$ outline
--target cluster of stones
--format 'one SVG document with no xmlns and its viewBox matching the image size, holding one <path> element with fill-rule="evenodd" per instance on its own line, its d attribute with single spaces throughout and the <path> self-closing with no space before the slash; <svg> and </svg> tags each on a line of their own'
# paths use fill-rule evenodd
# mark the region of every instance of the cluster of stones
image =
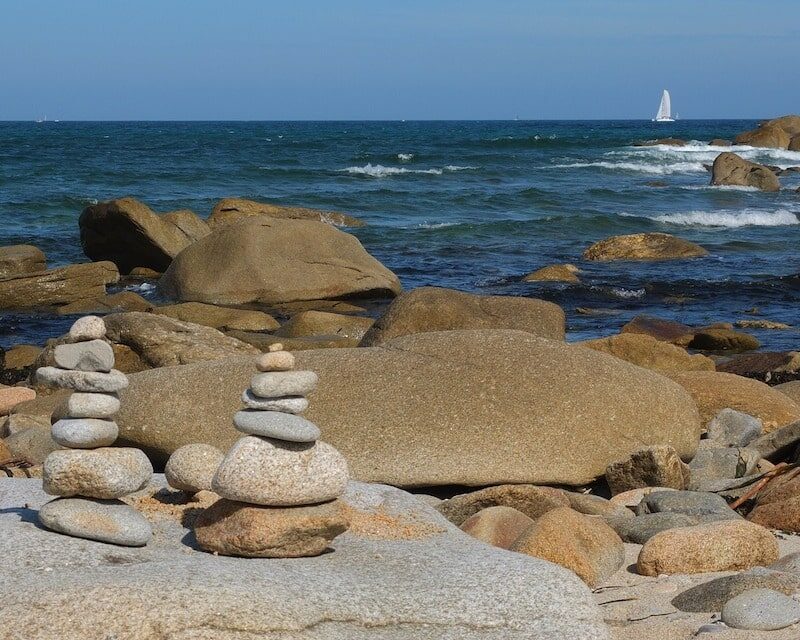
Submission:
<svg viewBox="0 0 800 640">
<path fill-rule="evenodd" d="M 127 376 L 114 368 L 114 352 L 104 339 L 106 328 L 103 320 L 95 316 L 86 316 L 75 322 L 69 331 L 67 343 L 57 345 L 52 355 L 56 365 L 37 369 L 39 382 L 49 386 L 62 387 L 73 391 L 54 411 L 51 432 L 53 440 L 64 448 L 50 453 L 43 464 L 43 485 L 46 493 L 60 497 L 42 506 L 38 519 L 46 528 L 63 534 L 126 546 L 144 546 L 153 535 L 148 521 L 132 507 L 118 499 L 146 487 L 154 470 L 147 456 L 140 449 L 111 447 L 118 435 L 118 427 L 113 417 L 121 405 L 117 393 L 128 386 Z"/>
<path fill-rule="evenodd" d="M 246 408 L 234 414 L 235 428 L 246 435 L 237 441 L 223 459 L 212 480 L 212 490 L 222 497 L 198 517 L 194 528 L 198 543 L 204 550 L 224 555 L 252 557 L 297 557 L 318 555 L 327 549 L 331 540 L 346 530 L 349 524 L 339 499 L 348 483 L 348 467 L 344 458 L 333 446 L 318 440 L 320 432 L 317 426 L 299 415 L 308 407 L 307 395 L 317 386 L 318 378 L 314 372 L 295 370 L 294 356 L 277 343 L 257 360 L 258 372 L 241 398 Z"/>
</svg>

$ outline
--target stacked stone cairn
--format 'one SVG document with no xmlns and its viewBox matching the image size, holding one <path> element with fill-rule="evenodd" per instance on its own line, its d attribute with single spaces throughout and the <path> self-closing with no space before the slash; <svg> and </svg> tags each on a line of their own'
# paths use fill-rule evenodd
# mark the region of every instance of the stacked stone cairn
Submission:
<svg viewBox="0 0 800 640">
<path fill-rule="evenodd" d="M 70 329 L 66 343 L 57 345 L 53 353 L 54 365 L 37 369 L 39 383 L 74 391 L 54 411 L 51 431 L 53 440 L 64 448 L 51 452 L 43 463 L 43 485 L 46 493 L 61 497 L 43 505 L 39 512 L 39 522 L 48 529 L 67 535 L 126 546 L 143 546 L 150 540 L 152 533 L 148 521 L 132 507 L 118 499 L 146 487 L 154 470 L 147 456 L 137 448 L 111 448 L 118 435 L 118 427 L 112 418 L 121 406 L 117 393 L 128 386 L 127 376 L 114 368 L 114 354 L 110 345 L 103 340 L 106 330 L 103 320 L 95 316 L 87 316 L 76 321 Z"/>
<path fill-rule="evenodd" d="M 349 474 L 346 460 L 333 446 L 319 440 L 320 431 L 316 425 L 298 415 L 308 407 L 307 395 L 317 386 L 318 378 L 314 372 L 294 370 L 295 357 L 276 343 L 256 361 L 258 371 L 242 398 L 246 408 L 236 413 L 233 420 L 236 429 L 246 434 L 234 444 L 218 468 L 212 482 L 212 490 L 222 497 L 198 517 L 194 525 L 197 542 L 205 551 L 232 556 L 285 558 L 319 555 L 329 547 L 329 543 L 348 528 L 349 522 L 339 498 L 346 489 Z"/>
</svg>

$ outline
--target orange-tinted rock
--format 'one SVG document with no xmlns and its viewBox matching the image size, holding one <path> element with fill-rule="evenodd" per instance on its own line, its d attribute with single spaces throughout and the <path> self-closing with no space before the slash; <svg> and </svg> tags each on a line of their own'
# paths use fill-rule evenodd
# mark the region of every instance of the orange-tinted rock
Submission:
<svg viewBox="0 0 800 640">
<path fill-rule="evenodd" d="M 534 521 L 534 520 L 514 508 L 502 506 L 494 506 L 482 510 L 467 519 L 460 527 L 464 532 L 486 543 L 500 548 L 509 549 L 512 545 Z"/>
<path fill-rule="evenodd" d="M 469 493 L 455 496 L 438 504 L 436 508 L 441 513 L 449 520 L 458 526 L 462 525 L 469 517 L 489 507 L 500 506 L 511 507 L 521 512 L 531 518 L 535 519 L 552 509 L 569 506 L 569 501 L 564 492 L 558 489 L 528 484 L 511 484 L 490 487 Z"/>
</svg>

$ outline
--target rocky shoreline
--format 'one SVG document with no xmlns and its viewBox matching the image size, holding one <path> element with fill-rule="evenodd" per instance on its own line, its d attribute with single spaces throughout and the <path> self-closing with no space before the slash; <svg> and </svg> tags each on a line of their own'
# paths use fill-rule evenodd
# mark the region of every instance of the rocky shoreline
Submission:
<svg viewBox="0 0 800 640">
<path fill-rule="evenodd" d="M 225 198 L 205 221 L 188 210 L 159 214 L 130 197 L 88 206 L 80 217 L 81 245 L 90 262 L 47 270 L 45 253 L 28 244 L 0 248 L 0 309 L 35 314 L 44 308 L 76 323 L 64 335 L 0 351 L 0 543 L 9 562 L 0 617 L 4 628 L 24 627 L 32 637 L 397 638 L 688 638 L 713 632 L 722 638 L 794 638 L 800 627 L 800 354 L 764 351 L 751 330 L 794 331 L 792 326 L 758 318 L 696 326 L 640 315 L 603 338 L 568 344 L 563 308 L 535 298 L 479 295 L 432 286 L 403 291 L 398 278 L 342 228 L 364 224 L 345 214 Z M 712 249 L 669 234 L 648 232 L 600 238 L 572 260 L 601 265 L 613 261 L 663 262 L 665 269 L 714 254 Z M 773 170 L 722 151 L 713 164 L 711 184 L 780 189 Z M 735 139 L 737 144 L 799 148 L 800 116 L 775 119 Z M 523 279 L 546 283 L 581 281 L 581 267 L 565 263 L 541 266 Z M 157 286 L 159 298 L 107 290 L 122 281 Z"/>
</svg>

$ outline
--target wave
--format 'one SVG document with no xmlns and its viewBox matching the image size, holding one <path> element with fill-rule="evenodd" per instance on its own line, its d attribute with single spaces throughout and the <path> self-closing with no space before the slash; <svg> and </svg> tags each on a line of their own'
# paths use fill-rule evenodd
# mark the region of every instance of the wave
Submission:
<svg viewBox="0 0 800 640">
<path fill-rule="evenodd" d="M 409 153 L 398 153 L 396 157 L 399 161 L 403 162 L 407 162 L 413 159 L 414 155 L 415 154 Z"/>
<path fill-rule="evenodd" d="M 610 293 L 614 296 L 623 299 L 637 299 L 641 298 L 645 296 L 646 292 L 644 288 L 636 289 L 627 289 L 620 287 L 614 287 L 610 289 Z"/>
<path fill-rule="evenodd" d="M 754 186 L 736 185 L 682 185 L 678 188 L 685 190 L 710 191 L 728 191 L 751 192 L 760 192 L 759 188 Z"/>
<path fill-rule="evenodd" d="M 705 173 L 706 169 L 701 162 L 682 162 L 667 164 L 651 164 L 640 162 L 613 162 L 599 161 L 597 162 L 581 162 L 551 165 L 547 165 L 543 168 L 591 168 L 595 167 L 610 170 L 646 173 L 663 175 L 679 173 L 695 173 L 700 172 Z"/>
<path fill-rule="evenodd" d="M 408 229 L 436 229 L 457 226 L 464 223 L 460 222 L 429 222 L 425 221 L 409 227 L 402 227 Z"/>
<path fill-rule="evenodd" d="M 786 209 L 771 211 L 745 209 L 741 211 L 693 211 L 652 216 L 648 216 L 651 220 L 662 223 L 683 226 L 698 226 L 736 228 L 750 226 L 759 226 L 766 227 L 798 225 L 800 221 L 797 214 Z M 629 214 L 620 214 L 627 217 L 639 217 Z"/>
<path fill-rule="evenodd" d="M 368 163 L 363 166 L 351 166 L 338 171 L 357 175 L 362 175 L 379 178 L 397 175 L 408 174 L 418 174 L 441 175 L 445 172 L 453 172 L 478 169 L 480 167 L 469 166 L 448 165 L 442 168 L 418 169 L 410 169 L 403 167 L 394 167 Z"/>
<path fill-rule="evenodd" d="M 640 160 L 647 158 L 653 161 L 667 162 L 680 160 L 690 162 L 712 163 L 720 153 L 731 151 L 748 160 L 764 164 L 777 166 L 783 169 L 793 166 L 800 165 L 800 152 L 743 145 L 725 146 L 713 146 L 696 141 L 692 141 L 684 146 L 658 145 L 635 147 L 626 147 L 625 149 L 606 152 L 605 156 L 617 156 L 627 160 Z"/>
</svg>

